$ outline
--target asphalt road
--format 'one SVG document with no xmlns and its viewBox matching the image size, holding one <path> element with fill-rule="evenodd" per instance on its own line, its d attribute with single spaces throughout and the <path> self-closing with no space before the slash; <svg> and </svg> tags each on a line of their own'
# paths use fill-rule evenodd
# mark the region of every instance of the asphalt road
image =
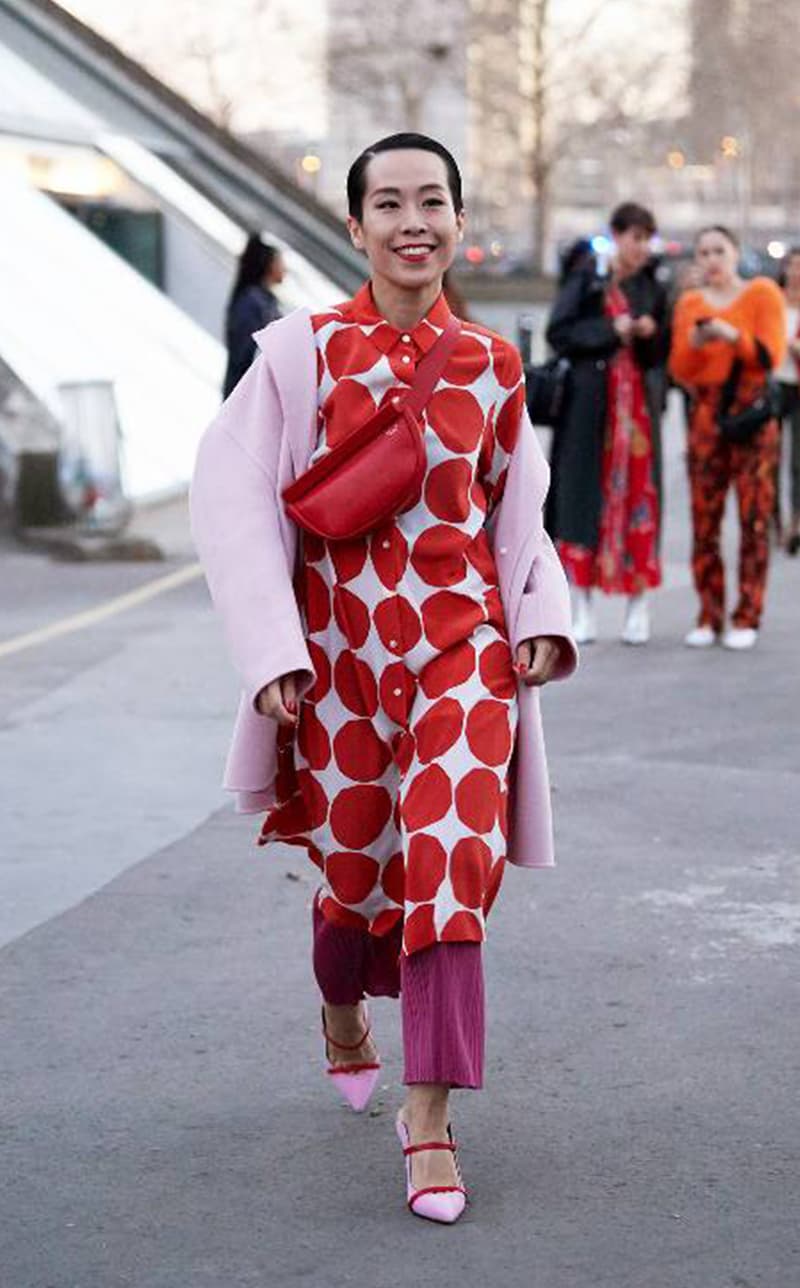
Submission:
<svg viewBox="0 0 800 1288">
<path fill-rule="evenodd" d="M 604 640 L 586 651 L 578 678 L 546 693 L 546 718 L 555 790 L 559 867 L 549 874 L 510 872 L 492 918 L 486 956 L 490 1009 L 488 1090 L 458 1095 L 454 1112 L 472 1204 L 456 1228 L 433 1227 L 407 1215 L 392 1115 L 401 1098 L 398 1014 L 388 1001 L 373 1008 L 387 1076 L 373 1114 L 359 1118 L 340 1107 L 322 1075 L 315 992 L 308 957 L 313 873 L 296 854 L 255 849 L 252 821 L 232 815 L 216 787 L 235 689 L 203 590 L 197 581 L 76 634 L 0 659 L 0 769 L 3 803 L 0 905 L 0 1288 L 345 1288 L 416 1288 L 420 1283 L 533 1288 L 796 1288 L 800 1282 L 798 996 L 800 789 L 800 562 L 776 557 L 764 636 L 753 655 L 692 654 L 679 645 L 694 609 L 683 560 L 686 539 L 677 430 L 671 439 L 668 587 L 657 598 L 655 640 L 644 650 L 617 644 L 619 604 L 603 606 Z M 165 569 L 57 565 L 2 547 L 3 635 L 15 635 L 118 594 Z M 186 560 L 189 550 L 177 540 L 168 569 Z"/>
</svg>

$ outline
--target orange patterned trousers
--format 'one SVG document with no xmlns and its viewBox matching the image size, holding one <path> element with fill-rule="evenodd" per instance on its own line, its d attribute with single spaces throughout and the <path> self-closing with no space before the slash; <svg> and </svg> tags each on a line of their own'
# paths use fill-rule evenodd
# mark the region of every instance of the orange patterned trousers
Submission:
<svg viewBox="0 0 800 1288">
<path fill-rule="evenodd" d="M 732 619 L 734 626 L 758 628 L 764 603 L 769 557 L 769 525 L 775 498 L 775 478 L 779 447 L 779 429 L 777 421 L 770 421 L 748 444 L 734 445 L 723 439 L 716 424 L 713 400 L 702 400 L 695 405 L 691 414 L 688 439 L 688 461 L 693 529 L 692 567 L 695 586 L 700 599 L 699 622 L 721 631 L 725 615 L 725 575 L 720 546 L 721 531 L 727 493 L 732 483 L 736 491 L 740 523 L 739 598 Z"/>
</svg>

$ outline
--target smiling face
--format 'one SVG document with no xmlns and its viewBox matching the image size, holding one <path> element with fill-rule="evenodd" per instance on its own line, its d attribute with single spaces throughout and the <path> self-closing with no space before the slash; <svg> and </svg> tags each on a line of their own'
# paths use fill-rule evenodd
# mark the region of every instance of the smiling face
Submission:
<svg viewBox="0 0 800 1288">
<path fill-rule="evenodd" d="M 739 254 L 737 247 L 725 234 L 715 229 L 709 229 L 701 234 L 696 247 L 696 262 L 702 273 L 704 282 L 708 285 L 721 288 L 730 284 L 736 276 Z"/>
<path fill-rule="evenodd" d="M 437 155 L 422 149 L 384 151 L 371 158 L 366 171 L 362 219 L 348 217 L 348 226 L 354 246 L 365 252 L 369 260 L 373 281 L 382 281 L 401 291 L 418 292 L 441 283 L 442 276 L 453 260 L 464 222 L 463 212 L 456 212 L 448 183 L 445 162 Z"/>
</svg>

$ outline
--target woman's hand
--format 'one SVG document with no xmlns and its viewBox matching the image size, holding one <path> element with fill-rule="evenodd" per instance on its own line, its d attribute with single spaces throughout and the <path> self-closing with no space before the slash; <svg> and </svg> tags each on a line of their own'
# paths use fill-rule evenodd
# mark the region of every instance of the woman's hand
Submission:
<svg viewBox="0 0 800 1288">
<path fill-rule="evenodd" d="M 657 332 L 657 324 L 652 316 L 645 314 L 636 319 L 633 323 L 632 327 L 633 333 L 636 338 L 646 340 L 652 338 Z"/>
<path fill-rule="evenodd" d="M 255 705 L 260 714 L 274 719 L 281 725 L 293 727 L 297 724 L 298 713 L 296 673 L 290 673 L 264 687 L 258 694 Z"/>
<path fill-rule="evenodd" d="M 697 349 L 710 340 L 725 340 L 729 344 L 735 344 L 739 336 L 737 328 L 724 321 L 724 318 L 710 318 L 707 322 L 697 322 L 692 333 L 692 346 Z"/>
<path fill-rule="evenodd" d="M 560 652 L 560 644 L 557 638 L 544 636 L 522 641 L 517 648 L 515 668 L 521 681 L 527 686 L 542 686 L 552 679 L 558 663 Z"/>
<path fill-rule="evenodd" d="M 692 327 L 689 336 L 689 344 L 692 349 L 700 349 L 706 344 L 709 338 L 707 331 L 707 323 L 695 323 Z"/>
<path fill-rule="evenodd" d="M 616 316 L 613 320 L 614 329 L 618 337 L 623 344 L 630 343 L 633 333 L 634 324 L 631 316 L 627 313 Z"/>
</svg>

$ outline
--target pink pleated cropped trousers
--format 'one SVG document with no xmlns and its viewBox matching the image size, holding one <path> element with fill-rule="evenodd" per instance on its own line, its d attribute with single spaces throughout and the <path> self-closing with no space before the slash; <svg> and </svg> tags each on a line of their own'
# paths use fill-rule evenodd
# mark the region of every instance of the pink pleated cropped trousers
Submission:
<svg viewBox="0 0 800 1288">
<path fill-rule="evenodd" d="M 481 942 L 440 943 L 409 955 L 402 953 L 402 922 L 384 936 L 334 924 L 322 915 L 316 897 L 313 906 L 313 968 L 323 999 L 331 1005 L 355 1005 L 367 995 L 401 997 L 405 1084 L 427 1083 L 479 1089 L 483 1084 L 485 1009 Z"/>
</svg>

